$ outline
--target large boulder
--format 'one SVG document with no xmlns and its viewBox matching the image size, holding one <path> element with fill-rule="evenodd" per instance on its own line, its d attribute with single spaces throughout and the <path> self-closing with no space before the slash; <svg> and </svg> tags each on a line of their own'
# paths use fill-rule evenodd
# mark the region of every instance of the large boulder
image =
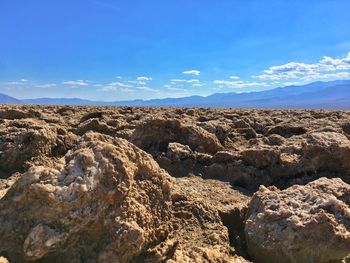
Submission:
<svg viewBox="0 0 350 263">
<path fill-rule="evenodd" d="M 202 152 L 214 154 L 218 151 L 223 149 L 223 147 L 216 136 L 199 127 L 185 124 L 178 120 L 174 119 L 153 119 L 155 120 L 150 120 L 136 127 L 135 131 L 131 139 L 133 143 L 146 151 L 151 153 L 166 152 L 169 143 L 173 142 L 177 142 L 184 145 L 188 145 L 194 151 Z"/>
<path fill-rule="evenodd" d="M 350 141 L 345 135 L 335 132 L 316 132 L 310 133 L 307 137 L 307 143 L 303 150 L 303 166 L 315 171 L 320 170 L 325 170 L 339 172 L 350 172 Z"/>
<path fill-rule="evenodd" d="M 151 156 L 125 140 L 106 136 L 94 133 L 87 133 L 76 147 L 57 163 L 51 166 L 35 166 L 31 168 L 17 181 L 0 201 L 0 255 L 6 255 L 11 262 L 38 261 L 42 262 L 127 262 L 136 257 L 152 243 L 165 237 L 169 229 L 169 221 L 171 213 L 170 176 L 157 165 Z"/>
<path fill-rule="evenodd" d="M 339 262 L 350 253 L 350 186 L 339 179 L 331 179 L 321 178 L 304 186 L 296 185 L 284 190 L 279 190 L 274 187 L 268 188 L 261 186 L 260 190 L 254 194 L 249 206 L 248 217 L 245 227 L 245 231 L 248 247 L 248 252 L 255 262 L 269 263 L 312 262 L 324 263 L 329 262 Z"/>
<path fill-rule="evenodd" d="M 0 178 L 6 178 L 10 176 L 15 172 L 23 172 L 30 167 L 31 164 L 35 163 L 48 164 L 51 160 L 48 158 L 55 157 L 61 157 L 78 141 L 78 137 L 60 126 L 50 126 L 42 122 L 31 120 L 18 120 L 14 121 L 5 121 L 0 126 Z"/>
</svg>

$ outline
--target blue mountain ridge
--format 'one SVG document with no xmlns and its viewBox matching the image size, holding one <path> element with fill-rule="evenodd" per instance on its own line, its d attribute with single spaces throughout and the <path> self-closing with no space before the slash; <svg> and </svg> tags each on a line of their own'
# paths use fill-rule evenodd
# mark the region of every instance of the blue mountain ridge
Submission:
<svg viewBox="0 0 350 263">
<path fill-rule="evenodd" d="M 72 105 L 117 106 L 149 106 L 192 107 L 220 107 L 251 108 L 305 108 L 350 109 L 350 80 L 338 80 L 327 82 L 314 82 L 306 85 L 298 86 L 291 86 L 281 87 L 263 91 L 242 93 L 216 93 L 205 97 L 201 96 L 194 96 L 178 98 L 171 98 L 144 100 L 131 100 L 107 102 L 103 101 L 95 101 L 76 98 L 44 98 L 19 100 L 4 94 L 0 94 L 0 103 L 7 104 L 32 104 L 55 105 Z"/>
</svg>

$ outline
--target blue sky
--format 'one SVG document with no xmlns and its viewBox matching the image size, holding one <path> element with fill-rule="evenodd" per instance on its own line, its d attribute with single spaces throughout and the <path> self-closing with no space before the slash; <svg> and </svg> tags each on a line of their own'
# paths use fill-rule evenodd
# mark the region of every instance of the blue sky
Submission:
<svg viewBox="0 0 350 263">
<path fill-rule="evenodd" d="M 196 95 L 207 95 L 218 92 L 245 92 L 292 84 L 301 84 L 318 80 L 350 79 L 350 0 L 222 0 L 218 1 L 206 0 L 113 0 L 51 0 L 13 0 L 0 2 L 0 92 L 20 98 L 53 97 L 77 97 L 98 100 L 144 99 Z"/>
</svg>

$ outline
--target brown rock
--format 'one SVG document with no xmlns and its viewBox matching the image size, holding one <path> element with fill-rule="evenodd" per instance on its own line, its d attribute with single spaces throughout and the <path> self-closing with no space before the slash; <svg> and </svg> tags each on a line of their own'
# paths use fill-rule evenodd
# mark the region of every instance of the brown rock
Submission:
<svg viewBox="0 0 350 263">
<path fill-rule="evenodd" d="M 274 165 L 280 161 L 280 157 L 281 153 L 278 149 L 268 148 L 263 148 L 259 149 L 250 149 L 242 151 L 242 158 L 248 165 L 252 165 L 256 167 L 261 168 Z"/>
<path fill-rule="evenodd" d="M 153 262 L 164 262 L 166 257 L 168 263 L 179 262 L 223 262 L 227 263 L 232 262 L 249 262 L 237 255 L 235 250 L 230 247 L 230 240 L 236 243 L 237 247 L 245 245 L 239 241 L 243 232 L 243 223 L 241 222 L 232 220 L 232 214 L 238 214 L 246 209 L 249 198 L 239 192 L 232 189 L 229 185 L 222 182 L 210 180 L 204 180 L 198 177 L 192 177 L 188 178 L 179 178 L 172 182 L 172 195 L 174 216 L 173 224 L 177 226 L 176 231 L 170 234 L 165 241 L 149 251 Z M 228 224 L 227 226 L 223 224 L 224 218 Z M 242 229 L 242 232 L 236 232 L 235 229 Z"/>
<path fill-rule="evenodd" d="M 255 193 L 249 206 L 248 217 L 245 228 L 249 254 L 257 262 L 278 262 L 282 263 L 297 262 L 327 262 L 340 261 L 350 253 L 350 186 L 339 179 L 330 179 L 322 178 L 305 186 L 294 186 L 282 191 L 275 188 L 269 188 L 261 187 L 259 191 Z"/>
<path fill-rule="evenodd" d="M 202 128 L 183 124 L 178 120 L 173 119 L 169 120 L 158 119 L 156 120 L 151 120 L 137 127 L 131 139 L 133 143 L 148 152 L 155 152 L 160 151 L 165 152 L 169 143 L 172 142 L 177 142 L 189 146 L 193 151 L 213 153 L 223 149 L 223 147 L 218 140 L 213 134 L 209 133 Z"/>
<path fill-rule="evenodd" d="M 41 162 L 41 164 L 50 163 L 49 157 L 60 157 L 66 153 L 73 145 L 77 141 L 77 137 L 73 134 L 65 131 L 60 128 L 46 126 L 42 127 L 36 127 L 26 128 L 26 124 L 24 121 L 24 127 L 13 127 L 11 122 L 5 126 L 1 127 L 0 130 L 3 134 L 0 139 L 0 177 L 5 178 L 11 176 L 11 174 L 18 171 L 22 172 L 26 169 L 33 163 L 37 163 Z"/>
<path fill-rule="evenodd" d="M 171 216 L 170 207 L 169 176 L 153 161 L 151 157 L 123 139 L 114 139 L 94 133 L 89 133 L 83 137 L 78 146 L 62 160 L 51 167 L 44 167 L 36 166 L 27 171 L 12 187 L 0 201 L 0 254 L 5 251 L 11 261 L 18 262 L 24 260 L 44 260 L 41 262 L 79 262 L 85 258 L 95 261 L 106 262 L 127 262 L 142 252 L 148 245 L 164 236 L 168 230 L 168 220 Z"/>
</svg>

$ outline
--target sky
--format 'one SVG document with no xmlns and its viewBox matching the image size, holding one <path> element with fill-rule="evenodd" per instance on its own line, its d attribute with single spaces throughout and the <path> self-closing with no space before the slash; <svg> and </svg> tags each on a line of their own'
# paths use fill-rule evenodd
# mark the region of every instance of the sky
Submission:
<svg viewBox="0 0 350 263">
<path fill-rule="evenodd" d="M 350 79 L 350 0 L 224 0 L 217 1 L 207 0 L 30 0 L 2 0 L 0 4 L 0 92 L 20 99 L 46 97 L 77 97 L 86 99 L 110 101 L 119 100 L 144 99 L 198 95 L 206 96 L 215 93 L 256 91 L 294 84 L 299 85 L 320 80 Z"/>
</svg>

